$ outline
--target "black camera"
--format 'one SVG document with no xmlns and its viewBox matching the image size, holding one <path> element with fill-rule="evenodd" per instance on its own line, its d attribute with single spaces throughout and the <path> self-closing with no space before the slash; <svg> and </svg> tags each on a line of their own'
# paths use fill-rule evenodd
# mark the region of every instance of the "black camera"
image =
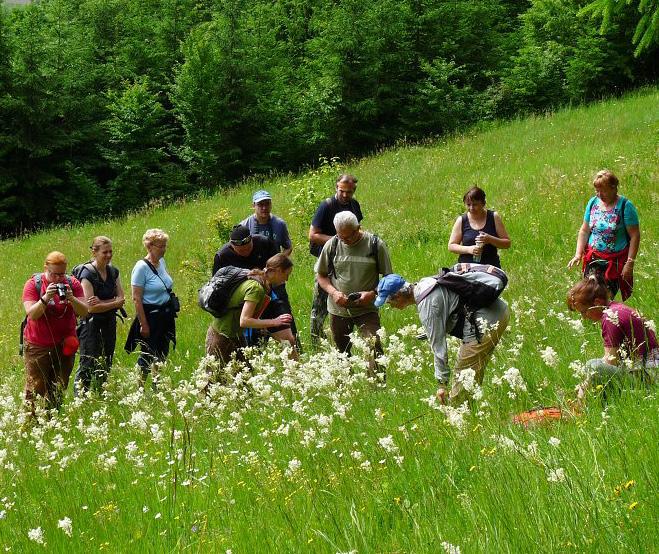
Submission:
<svg viewBox="0 0 659 554">
<path fill-rule="evenodd" d="M 57 287 L 57 294 L 60 300 L 65 300 L 67 295 L 66 294 L 66 285 L 61 283 L 60 283 L 56 285 Z"/>
<path fill-rule="evenodd" d="M 348 295 L 347 298 L 349 302 L 353 303 L 361 299 L 361 293 L 359 292 L 353 292 Z"/>
</svg>

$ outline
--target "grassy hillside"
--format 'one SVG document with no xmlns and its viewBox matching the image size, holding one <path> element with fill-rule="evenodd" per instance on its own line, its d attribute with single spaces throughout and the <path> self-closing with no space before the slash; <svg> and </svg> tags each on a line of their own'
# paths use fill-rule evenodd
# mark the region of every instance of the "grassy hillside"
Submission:
<svg viewBox="0 0 659 554">
<path fill-rule="evenodd" d="M 551 427 L 526 431 L 509 426 L 509 414 L 534 406 L 562 403 L 572 396 L 574 364 L 602 354 L 598 330 L 587 323 L 582 330 L 565 308 L 565 291 L 579 276 L 567 269 L 595 171 L 607 167 L 620 176 L 621 190 L 639 209 L 642 237 L 632 306 L 655 318 L 659 266 L 656 255 L 659 238 L 657 140 L 659 128 L 658 91 L 649 91 L 592 106 L 500 125 L 428 146 L 403 146 L 348 165 L 327 164 L 313 173 L 250 183 L 235 190 L 110 221 L 51 231 L 1 243 L 0 352 L 5 396 L 0 419 L 0 544 L 22 550 L 38 546 L 26 533 L 41 526 L 49 548 L 57 550 L 164 551 L 189 549 L 206 551 L 437 552 L 456 544 L 463 552 L 580 551 L 650 552 L 659 542 L 656 525 L 659 456 L 656 389 L 628 391 L 604 409 L 599 397 L 590 397 L 584 415 Z M 389 245 L 395 270 L 412 281 L 454 261 L 446 249 L 450 228 L 462 209 L 461 196 L 474 183 L 486 189 L 489 207 L 500 211 L 513 245 L 501 257 L 511 282 L 504 296 L 513 307 L 513 321 L 486 374 L 485 397 L 472 414 L 446 414 L 430 409 L 424 399 L 433 395 L 432 360 L 426 346 L 411 339 L 409 328 L 388 341 L 389 377 L 386 389 L 374 389 L 347 368 L 359 368 L 359 359 L 344 361 L 324 352 L 290 367 L 273 349 L 255 363 L 257 377 L 249 393 L 239 387 L 219 388 L 209 400 L 196 394 L 195 379 L 209 317 L 195 306 L 195 295 L 221 242 L 212 222 L 233 223 L 249 214 L 252 191 L 264 187 L 274 195 L 274 212 L 288 220 L 294 243 L 295 269 L 288 288 L 306 340 L 313 274 L 305 236 L 316 201 L 332 193 L 334 177 L 342 170 L 357 174 L 365 227 L 378 233 Z M 178 323 L 179 345 L 164 373 L 168 382 L 159 395 L 137 395 L 132 359 L 121 353 L 110 379 L 107 400 L 68 401 L 59 417 L 21 434 L 18 399 L 22 385 L 22 363 L 16 354 L 22 285 L 53 248 L 65 252 L 72 264 L 86 259 L 93 235 L 106 234 L 114 239 L 115 261 L 127 284 L 133 263 L 143 255 L 141 236 L 148 227 L 162 227 L 171 237 L 166 259 L 185 305 Z M 418 321 L 414 311 L 384 310 L 382 319 L 389 333 Z M 513 366 L 522 373 L 526 391 L 491 381 Z M 547 346 L 555 349 L 559 361 L 550 368 L 539 355 Z M 71 539 L 56 524 L 66 516 L 74 520 Z"/>
</svg>

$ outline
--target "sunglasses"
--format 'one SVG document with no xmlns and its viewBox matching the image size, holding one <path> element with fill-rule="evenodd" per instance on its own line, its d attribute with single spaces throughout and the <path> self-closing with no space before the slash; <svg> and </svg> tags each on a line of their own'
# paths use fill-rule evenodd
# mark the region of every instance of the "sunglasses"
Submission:
<svg viewBox="0 0 659 554">
<path fill-rule="evenodd" d="M 242 246 L 250 243 L 252 239 L 251 240 L 251 236 L 248 236 L 243 239 L 239 240 L 230 239 L 230 243 L 233 245 L 238 246 Z"/>
</svg>

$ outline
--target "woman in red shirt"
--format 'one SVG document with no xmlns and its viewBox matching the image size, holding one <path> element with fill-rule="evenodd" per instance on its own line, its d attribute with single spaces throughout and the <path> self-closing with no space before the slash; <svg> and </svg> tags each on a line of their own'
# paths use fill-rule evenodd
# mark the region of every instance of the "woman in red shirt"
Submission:
<svg viewBox="0 0 659 554">
<path fill-rule="evenodd" d="M 87 316 L 88 310 L 81 284 L 76 278 L 66 275 L 67 259 L 61 252 L 53 251 L 46 257 L 43 273 L 34 275 L 28 279 L 24 286 L 22 300 L 27 315 L 24 333 L 24 358 L 26 370 L 25 399 L 33 408 L 35 395 L 45 398 L 47 408 L 59 407 L 67 387 L 77 349 L 76 326 L 76 316 Z"/>
</svg>

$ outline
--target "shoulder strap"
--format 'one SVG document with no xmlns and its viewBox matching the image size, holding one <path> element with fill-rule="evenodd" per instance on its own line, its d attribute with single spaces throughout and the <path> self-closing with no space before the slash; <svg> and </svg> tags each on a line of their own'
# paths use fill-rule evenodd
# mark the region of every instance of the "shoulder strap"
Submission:
<svg viewBox="0 0 659 554">
<path fill-rule="evenodd" d="M 34 273 L 33 276 L 33 280 L 37 294 L 40 296 L 41 295 L 42 281 L 42 273 Z"/>
<path fill-rule="evenodd" d="M 335 270 L 334 261 L 336 256 L 338 244 L 338 238 L 335 234 L 330 241 L 330 246 L 328 254 L 328 276 L 335 275 Z"/>
<path fill-rule="evenodd" d="M 161 281 L 165 287 L 167 291 L 167 292 L 171 294 L 172 290 L 171 288 L 167 286 L 155 267 L 148 259 L 144 258 L 141 260 L 144 261 L 152 271 Z"/>
<path fill-rule="evenodd" d="M 373 233 L 370 239 L 370 255 L 374 257 L 376 265 L 376 271 L 379 278 L 380 273 L 379 258 L 379 248 L 380 240 L 378 235 Z"/>
</svg>

